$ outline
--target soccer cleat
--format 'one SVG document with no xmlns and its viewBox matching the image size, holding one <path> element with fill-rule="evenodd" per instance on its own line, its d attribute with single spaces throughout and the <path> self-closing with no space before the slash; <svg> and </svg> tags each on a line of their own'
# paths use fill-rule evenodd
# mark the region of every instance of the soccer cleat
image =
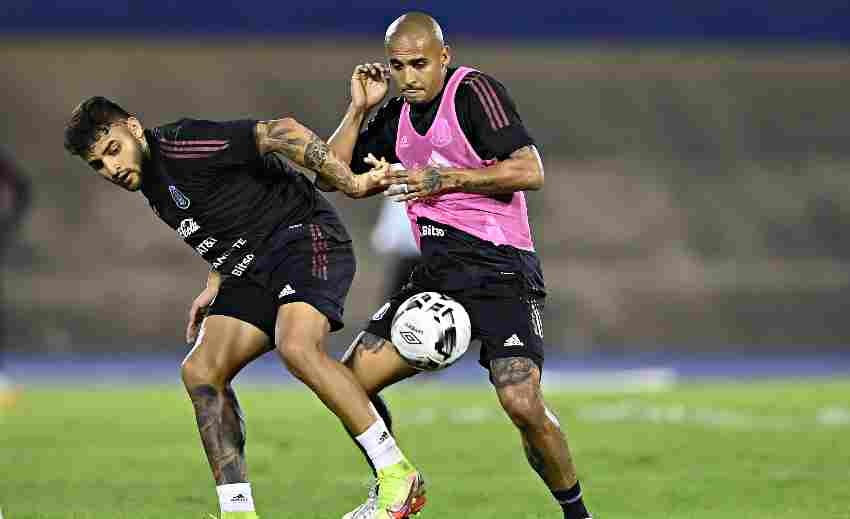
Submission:
<svg viewBox="0 0 850 519">
<path fill-rule="evenodd" d="M 424 485 L 420 474 L 410 462 L 403 458 L 400 462 L 378 471 L 377 482 L 377 497 L 376 510 L 369 519 L 404 519 L 420 511 L 425 505 Z"/>
<path fill-rule="evenodd" d="M 378 491 L 377 482 L 371 485 L 368 496 L 366 501 L 350 512 L 344 515 L 342 519 L 370 519 L 374 516 L 377 509 L 377 497 Z"/>
<path fill-rule="evenodd" d="M 374 517 L 378 508 L 377 504 L 378 500 L 378 486 L 376 480 L 370 488 L 367 500 L 359 506 L 350 512 L 344 515 L 342 519 L 370 519 Z M 414 497 L 412 502 L 410 515 L 416 515 L 425 505 L 426 501 L 425 494 L 426 490 L 425 478 L 420 474 L 420 483 L 419 488 Z"/>
</svg>

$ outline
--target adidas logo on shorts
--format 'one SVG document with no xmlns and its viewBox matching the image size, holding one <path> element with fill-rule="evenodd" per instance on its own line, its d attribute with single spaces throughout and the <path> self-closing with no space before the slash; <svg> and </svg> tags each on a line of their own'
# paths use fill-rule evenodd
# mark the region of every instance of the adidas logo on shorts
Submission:
<svg viewBox="0 0 850 519">
<path fill-rule="evenodd" d="M 248 502 L 248 498 L 242 494 L 241 493 L 231 498 L 231 502 L 234 503 L 244 503 Z"/>
<path fill-rule="evenodd" d="M 508 338 L 504 343 L 505 348 L 506 347 L 517 347 L 524 346 L 524 344 L 519 338 L 517 335 L 518 334 L 514 334 Z"/>
<path fill-rule="evenodd" d="M 281 298 L 295 294 L 296 292 L 291 286 L 290 284 L 286 284 L 279 294 L 278 298 Z"/>
</svg>

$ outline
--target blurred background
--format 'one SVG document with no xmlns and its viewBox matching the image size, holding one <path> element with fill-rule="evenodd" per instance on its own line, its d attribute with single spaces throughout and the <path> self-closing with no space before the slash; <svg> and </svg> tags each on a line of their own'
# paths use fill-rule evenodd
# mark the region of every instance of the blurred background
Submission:
<svg viewBox="0 0 850 519">
<path fill-rule="evenodd" d="M 511 93 L 545 160 L 546 188 L 529 195 L 531 222 L 549 288 L 546 335 L 552 356 L 624 358 L 641 354 L 735 354 L 757 359 L 820 352 L 845 361 L 850 353 L 850 52 L 850 6 L 842 1 L 681 3 L 670 0 L 534 2 L 501 7 L 491 3 L 438 1 L 401 7 L 396 1 L 363 2 L 349 8 L 324 0 L 297 7 L 287 3 L 131 1 L 58 3 L 5 0 L 0 8 L 0 104 L 0 148 L 29 181 L 31 205 L 13 232 L 4 232 L 3 300 L 6 354 L 9 359 L 107 358 L 130 353 L 181 355 L 187 351 L 182 339 L 188 307 L 205 282 L 207 266 L 154 217 L 143 198 L 104 183 L 62 149 L 62 128 L 73 106 L 90 94 L 113 98 L 151 127 L 185 117 L 216 119 L 296 117 L 327 138 L 346 109 L 349 73 L 357 63 L 383 59 L 383 30 L 405 10 L 416 7 L 437 17 L 454 52 L 454 63 L 477 67 L 501 81 Z M 355 202 L 331 195 L 354 237 L 360 265 L 346 308 L 347 328 L 332 337 L 331 349 L 342 350 L 383 299 L 389 258 L 373 250 L 369 237 L 381 208 L 379 199 Z"/>
</svg>

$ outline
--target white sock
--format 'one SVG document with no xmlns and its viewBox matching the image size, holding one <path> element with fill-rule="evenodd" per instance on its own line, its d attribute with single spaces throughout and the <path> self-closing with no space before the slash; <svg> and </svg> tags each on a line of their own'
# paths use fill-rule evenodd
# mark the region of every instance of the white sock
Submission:
<svg viewBox="0 0 850 519">
<path fill-rule="evenodd" d="M 220 507 L 221 512 L 250 512 L 255 511 L 250 483 L 236 483 L 217 486 L 216 490 L 218 494 Z"/>
<path fill-rule="evenodd" d="M 386 467 L 397 463 L 404 458 L 393 437 L 389 432 L 383 420 L 379 416 L 376 421 L 367 430 L 356 437 L 356 439 L 366 452 L 376 470 L 380 470 Z"/>
</svg>

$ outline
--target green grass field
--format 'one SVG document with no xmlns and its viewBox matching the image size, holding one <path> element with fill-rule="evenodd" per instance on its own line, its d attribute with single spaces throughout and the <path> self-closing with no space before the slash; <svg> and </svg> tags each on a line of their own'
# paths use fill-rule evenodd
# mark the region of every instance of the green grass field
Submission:
<svg viewBox="0 0 850 519">
<path fill-rule="evenodd" d="M 549 392 L 549 401 L 567 430 L 580 471 L 586 499 L 597 519 L 632 518 L 751 519 L 850 518 L 850 380 L 683 385 L 659 394 L 574 394 Z M 0 503 L 5 519 L 172 518 L 202 519 L 217 511 L 214 488 L 195 428 L 190 404 L 178 384 L 171 387 L 95 388 L 61 387 L 28 388 L 17 406 L 0 417 Z M 404 450 L 429 478 L 429 505 L 420 516 L 426 518 L 561 518 L 560 512 L 525 461 L 517 437 L 488 388 L 407 383 L 387 393 L 397 421 L 396 434 Z M 297 386 L 243 386 L 238 389 L 248 422 L 248 461 L 255 497 L 262 519 L 337 519 L 365 496 L 368 469 L 339 426 L 312 396 Z"/>
</svg>

